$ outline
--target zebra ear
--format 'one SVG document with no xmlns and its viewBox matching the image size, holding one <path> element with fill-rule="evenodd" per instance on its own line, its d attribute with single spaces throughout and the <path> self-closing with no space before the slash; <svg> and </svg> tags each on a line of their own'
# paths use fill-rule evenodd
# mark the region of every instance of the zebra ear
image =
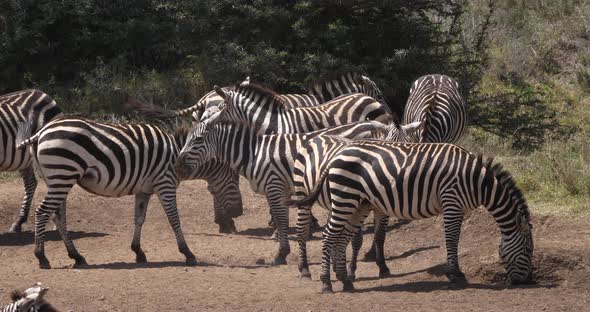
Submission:
<svg viewBox="0 0 590 312">
<path fill-rule="evenodd" d="M 387 125 L 375 120 L 370 120 L 369 122 L 378 130 L 383 132 L 387 132 L 389 131 L 391 126 L 389 125 Z"/>
<path fill-rule="evenodd" d="M 227 98 L 228 94 L 223 89 L 216 85 L 214 87 L 215 92 L 225 100 Z"/>
<path fill-rule="evenodd" d="M 220 110 L 211 115 L 208 119 L 203 122 L 206 123 L 206 128 L 210 128 L 212 125 L 216 124 L 216 120 L 218 120 L 218 119 L 223 111 L 224 110 Z"/>
<path fill-rule="evenodd" d="M 241 83 L 240 82 L 240 87 L 244 87 L 249 86 L 250 82 L 250 76 L 246 76 L 248 77 Z"/>
<path fill-rule="evenodd" d="M 424 122 L 425 121 L 417 121 L 419 122 L 415 122 L 401 126 L 402 130 L 403 130 L 408 133 L 412 133 L 418 130 L 423 126 Z"/>
</svg>

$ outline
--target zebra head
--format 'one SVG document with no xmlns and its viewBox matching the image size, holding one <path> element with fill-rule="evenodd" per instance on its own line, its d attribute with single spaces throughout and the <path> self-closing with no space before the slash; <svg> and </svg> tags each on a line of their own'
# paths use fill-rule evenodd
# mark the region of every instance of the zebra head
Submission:
<svg viewBox="0 0 590 312">
<path fill-rule="evenodd" d="M 379 102 L 386 106 L 388 106 L 382 92 L 378 87 L 376 83 L 366 76 L 362 75 L 361 76 L 362 80 L 364 84 L 365 89 L 363 93 L 367 94 L 375 99 Z"/>
<path fill-rule="evenodd" d="M 176 162 L 176 171 L 180 179 L 190 176 L 196 169 L 202 167 L 207 161 L 213 157 L 215 153 L 213 148 L 214 142 L 209 142 L 205 139 L 210 136 L 206 135 L 219 117 L 223 111 L 219 111 L 206 120 L 204 121 L 195 122 L 188 135 L 185 144 L 180 152 Z"/>
<path fill-rule="evenodd" d="M 40 283 L 36 283 L 35 285 L 29 288 L 22 292 L 16 291 L 12 293 L 12 298 L 13 302 L 9 311 L 23 311 L 21 312 L 29 311 L 50 312 L 57 311 L 56 309 L 44 300 L 44 296 L 47 292 L 49 288 L 42 288 Z"/>
<path fill-rule="evenodd" d="M 404 125 L 400 125 L 395 123 L 389 125 L 387 134 L 385 140 L 396 142 L 419 142 L 413 138 L 417 137 L 414 134 L 423 127 L 424 121 L 419 121 L 408 124 Z"/>
<path fill-rule="evenodd" d="M 532 257 L 534 247 L 532 233 L 532 225 L 530 222 L 530 216 L 527 209 L 519 209 L 516 213 L 515 219 L 516 225 L 516 230 L 507 235 L 503 234 L 500 242 L 499 251 L 499 255 L 501 260 L 505 265 L 512 284 L 521 284 L 530 282 L 532 278 Z M 524 199 L 515 200 L 522 203 Z"/>
<path fill-rule="evenodd" d="M 220 96 L 216 90 L 212 90 L 203 96 L 199 101 L 197 105 L 204 107 L 204 110 L 199 117 L 199 111 L 195 111 L 192 116 L 194 122 L 201 121 L 205 121 L 213 115 L 218 112 L 224 109 L 226 105 L 224 97 Z M 220 88 L 225 92 L 229 91 L 229 87 Z"/>
</svg>

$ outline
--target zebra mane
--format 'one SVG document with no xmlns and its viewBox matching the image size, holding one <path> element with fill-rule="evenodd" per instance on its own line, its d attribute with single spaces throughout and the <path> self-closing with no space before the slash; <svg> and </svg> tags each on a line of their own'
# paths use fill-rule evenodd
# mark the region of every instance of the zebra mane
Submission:
<svg viewBox="0 0 590 312">
<path fill-rule="evenodd" d="M 24 298 L 23 292 L 21 292 L 17 290 L 13 290 L 11 293 L 10 297 L 13 302 L 15 302 L 23 298 Z"/>
<path fill-rule="evenodd" d="M 223 120 L 214 122 L 214 126 L 218 125 L 222 127 L 224 126 L 244 128 L 256 135 L 263 135 L 271 133 L 276 133 L 276 129 L 272 128 L 268 129 L 269 130 L 264 131 L 262 126 L 262 122 L 257 122 L 253 124 L 245 121 Z"/>
<path fill-rule="evenodd" d="M 342 77 L 350 75 L 356 83 L 360 84 L 364 84 L 362 77 L 361 77 L 363 73 L 357 70 L 345 69 L 341 69 L 335 71 L 329 72 L 323 75 L 319 78 L 311 83 L 307 91 L 312 92 L 316 86 L 325 84 L 330 82 L 334 80 L 338 80 Z"/>
<path fill-rule="evenodd" d="M 398 85 L 397 87 L 393 88 L 389 86 L 381 86 L 381 90 L 385 101 L 389 107 L 393 115 L 393 118 L 396 123 L 401 123 L 406 101 L 407 101 L 409 94 L 405 89 Z"/>
<path fill-rule="evenodd" d="M 268 97 L 274 102 L 278 103 L 283 106 L 286 107 L 287 104 L 284 101 L 280 96 L 280 95 L 273 90 L 259 84 L 250 82 L 249 84 L 243 85 L 235 85 L 234 88 L 235 92 L 240 93 L 248 93 L 250 92 L 258 94 L 263 97 Z"/>
<path fill-rule="evenodd" d="M 425 109 L 425 115 L 423 120 L 424 122 L 423 126 L 423 130 L 421 134 L 420 143 L 425 142 L 428 133 L 432 118 L 432 114 L 435 108 L 436 98 L 436 94 L 438 94 L 440 86 L 440 82 L 437 80 L 435 80 L 435 96 L 432 101 L 430 101 L 427 105 Z"/>
<path fill-rule="evenodd" d="M 526 219 L 528 221 L 530 221 L 530 212 L 525 198 L 522 192 L 518 187 L 515 182 L 512 175 L 506 170 L 503 167 L 500 163 L 493 163 L 494 159 L 490 156 L 483 165 L 488 171 L 492 172 L 494 176 L 509 193 L 518 208 L 518 212 L 522 214 Z M 480 153 L 478 156 L 478 162 L 482 164 L 482 156 Z"/>
</svg>

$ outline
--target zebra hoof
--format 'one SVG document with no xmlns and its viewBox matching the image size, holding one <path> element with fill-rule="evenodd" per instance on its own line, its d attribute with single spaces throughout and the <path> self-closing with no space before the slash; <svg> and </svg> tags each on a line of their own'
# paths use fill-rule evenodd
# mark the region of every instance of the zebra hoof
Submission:
<svg viewBox="0 0 590 312">
<path fill-rule="evenodd" d="M 147 261 L 146 255 L 142 252 L 143 253 L 138 253 L 136 256 L 136 263 L 146 263 Z"/>
<path fill-rule="evenodd" d="M 276 256 L 272 263 L 273 266 L 282 265 L 286 265 L 287 263 L 286 258 L 282 256 L 278 255 L 280 256 Z"/>
<path fill-rule="evenodd" d="M 311 280 L 311 274 L 309 270 L 310 269 L 305 268 L 300 270 L 300 279 Z"/>
<path fill-rule="evenodd" d="M 88 266 L 87 262 L 85 260 L 83 261 L 76 261 L 74 265 L 72 266 L 75 268 L 82 268 Z"/>
<path fill-rule="evenodd" d="M 330 284 L 325 284 L 322 286 L 321 293 L 324 294 L 330 294 L 334 293 L 333 290 L 332 285 Z"/>
<path fill-rule="evenodd" d="M 379 278 L 386 278 L 391 276 L 391 272 L 390 272 L 389 268 L 383 268 L 385 269 L 380 269 L 379 276 Z"/>
<path fill-rule="evenodd" d="M 40 261 L 39 264 L 39 268 L 42 269 L 46 270 L 51 269 L 51 265 L 50 265 L 49 261 Z"/>
<path fill-rule="evenodd" d="M 20 224 L 15 223 L 13 224 L 12 224 L 8 232 L 9 233 L 20 233 L 22 230 L 22 225 Z"/>
<path fill-rule="evenodd" d="M 197 265 L 197 261 L 195 257 L 191 257 L 193 258 L 187 258 L 185 262 L 186 265 L 189 266 L 195 266 Z"/>
<path fill-rule="evenodd" d="M 354 286 L 352 281 L 348 280 L 349 281 L 343 281 L 343 291 L 346 292 L 354 292 L 355 290 Z"/>
<path fill-rule="evenodd" d="M 464 274 L 460 271 L 446 271 L 445 274 L 451 284 L 461 285 L 466 283 L 466 278 Z"/>
</svg>

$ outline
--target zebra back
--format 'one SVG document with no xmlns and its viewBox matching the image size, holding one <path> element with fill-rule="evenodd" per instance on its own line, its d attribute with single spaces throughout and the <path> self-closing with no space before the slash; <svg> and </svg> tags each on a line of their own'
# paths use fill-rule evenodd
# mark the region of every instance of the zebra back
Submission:
<svg viewBox="0 0 590 312">
<path fill-rule="evenodd" d="M 0 96 L 0 137 L 3 148 L 0 148 L 0 170 L 19 170 L 30 166 L 30 155 L 24 150 L 18 150 L 17 146 L 19 138 L 27 138 L 34 134 L 50 121 L 63 116 L 62 110 L 58 107 L 56 103 L 50 96 L 39 90 L 23 90 Z"/>
<path fill-rule="evenodd" d="M 459 89 L 459 85 L 457 81 L 450 77 L 445 75 L 427 75 L 417 79 L 412 85 L 407 103 L 401 123 L 405 125 L 416 122 L 422 122 L 421 128 L 412 133 L 408 133 L 409 141 L 414 142 L 434 143 L 438 142 L 455 143 L 459 141 L 465 130 L 467 122 L 466 108 L 466 104 L 461 95 Z"/>
<path fill-rule="evenodd" d="M 343 96 L 318 106 L 289 109 L 282 98 L 271 90 L 256 84 L 250 84 L 246 86 L 239 86 L 236 90 L 225 93 L 222 89 L 218 91 L 224 98 L 228 106 L 223 112 L 223 119 L 227 120 L 240 121 L 260 125 L 263 132 L 294 133 L 301 133 L 348 123 L 366 120 L 372 120 L 387 121 L 392 120 L 392 116 L 388 113 L 389 109 L 369 96 L 358 93 Z"/>
</svg>

